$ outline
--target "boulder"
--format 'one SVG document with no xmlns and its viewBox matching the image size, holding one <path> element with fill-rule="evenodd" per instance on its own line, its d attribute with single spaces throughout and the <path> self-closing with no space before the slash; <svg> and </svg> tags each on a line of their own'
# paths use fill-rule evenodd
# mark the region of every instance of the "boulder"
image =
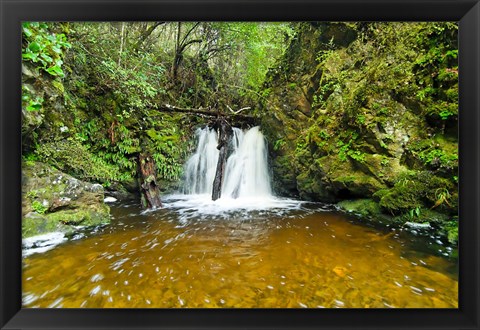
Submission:
<svg viewBox="0 0 480 330">
<path fill-rule="evenodd" d="M 104 188 L 99 184 L 94 184 L 79 180 L 44 163 L 27 161 L 22 165 L 22 237 L 28 237 L 51 232 L 73 233 L 78 227 L 93 226 L 110 223 L 109 208 L 104 202 Z"/>
</svg>

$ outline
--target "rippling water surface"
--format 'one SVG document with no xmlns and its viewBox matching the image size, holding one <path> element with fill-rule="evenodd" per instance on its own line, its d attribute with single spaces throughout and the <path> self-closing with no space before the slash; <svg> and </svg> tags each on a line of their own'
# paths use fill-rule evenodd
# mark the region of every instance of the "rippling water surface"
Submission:
<svg viewBox="0 0 480 330">
<path fill-rule="evenodd" d="M 88 234 L 84 238 L 67 241 L 47 252 L 28 255 L 23 260 L 23 307 L 30 307 L 140 308 L 179 307 L 262 307 L 391 308 L 456 308 L 458 291 L 457 262 L 441 255 L 445 247 L 405 233 L 377 229 L 361 224 L 357 220 L 322 204 L 304 203 L 298 201 L 273 199 L 263 200 L 249 199 L 211 202 L 204 196 L 171 196 L 164 201 L 165 209 L 143 212 L 134 204 L 112 206 L 112 224 Z"/>
</svg>

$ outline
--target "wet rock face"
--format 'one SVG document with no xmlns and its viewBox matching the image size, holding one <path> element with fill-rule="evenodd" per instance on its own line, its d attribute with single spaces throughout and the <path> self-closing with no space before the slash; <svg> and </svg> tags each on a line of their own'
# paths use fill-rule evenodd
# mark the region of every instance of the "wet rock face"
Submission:
<svg viewBox="0 0 480 330">
<path fill-rule="evenodd" d="M 22 64 L 22 140 L 23 146 L 27 152 L 31 145 L 38 141 L 67 136 L 73 122 L 71 111 L 66 111 L 65 88 L 63 84 L 63 78 L 51 76 L 32 64 L 24 61 Z M 35 105 L 34 109 L 31 105 Z"/>
<path fill-rule="evenodd" d="M 433 209 L 455 216 L 457 189 L 455 180 L 458 167 L 458 137 L 447 130 L 449 121 L 445 121 L 442 129 L 432 124 L 426 115 L 428 108 L 427 103 L 421 101 L 417 94 L 424 87 L 414 63 L 430 50 L 418 40 L 429 38 L 421 24 L 411 26 L 337 23 L 301 23 L 297 30 L 297 34 L 277 66 L 269 70 L 263 93 L 266 97 L 262 105 L 267 115 L 262 118 L 262 128 L 270 144 L 269 148 L 273 174 L 273 182 L 276 193 L 283 195 L 295 195 L 304 199 L 328 202 L 359 198 L 371 198 L 377 192 L 385 193 L 375 199 L 386 213 L 404 214 L 418 208 Z M 409 36 L 412 28 L 417 29 L 419 38 L 406 38 L 401 43 L 391 42 L 379 43 L 379 36 L 396 39 L 398 35 Z M 424 184 L 416 190 L 413 185 L 423 173 L 428 173 L 431 184 Z M 442 103 L 432 98 L 432 107 L 441 107 Z M 399 200 L 406 200 L 402 205 L 397 205 Z"/>
<path fill-rule="evenodd" d="M 59 231 L 67 233 L 74 232 L 77 226 L 94 226 L 110 222 L 109 207 L 104 204 L 104 188 L 99 184 L 93 184 L 79 180 L 48 165 L 38 162 L 24 162 L 22 169 L 22 237 L 28 237 L 50 232 Z"/>
</svg>

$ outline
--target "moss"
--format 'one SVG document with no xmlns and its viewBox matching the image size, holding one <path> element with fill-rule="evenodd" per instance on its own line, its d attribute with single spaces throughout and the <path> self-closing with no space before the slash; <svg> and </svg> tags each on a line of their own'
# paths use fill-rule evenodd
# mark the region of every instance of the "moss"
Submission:
<svg viewBox="0 0 480 330">
<path fill-rule="evenodd" d="M 62 224 L 55 220 L 42 216 L 35 215 L 31 215 L 31 216 L 23 218 L 22 223 L 22 237 L 24 238 L 38 235 L 46 233 L 58 231 L 62 229 Z"/>
<path fill-rule="evenodd" d="M 451 219 L 448 215 L 429 209 L 420 207 L 417 209 L 411 209 L 409 212 L 396 217 L 399 221 L 403 223 L 407 222 L 420 223 L 428 223 L 437 228 L 441 228 Z"/>
<path fill-rule="evenodd" d="M 109 208 L 103 201 L 103 187 L 98 184 L 92 184 L 78 180 L 46 164 L 38 162 L 23 163 L 22 193 L 23 191 L 22 208 L 23 219 L 22 224 L 22 236 L 27 237 L 55 231 L 67 233 L 76 231 L 75 226 L 94 226 L 110 222 Z"/>
<path fill-rule="evenodd" d="M 114 181 L 122 181 L 130 178 L 130 175 L 121 172 L 118 166 L 106 162 L 91 152 L 83 145 L 78 141 L 74 139 L 63 139 L 63 140 L 42 144 L 36 151 L 38 158 L 42 161 L 48 163 L 77 177 L 88 180 L 96 180 L 101 182 Z"/>
<path fill-rule="evenodd" d="M 434 208 L 441 211 L 453 214 L 457 212 L 457 206 L 458 204 L 456 192 L 456 186 L 446 179 L 434 175 L 430 172 L 426 171 L 420 172 L 409 171 L 399 176 L 398 180 L 392 188 L 378 191 L 372 196 L 379 201 L 379 205 L 387 212 L 398 215 L 409 212 L 417 208 Z"/>
<path fill-rule="evenodd" d="M 355 200 L 345 200 L 338 203 L 337 205 L 343 209 L 349 212 L 353 212 L 365 217 L 369 216 L 374 217 L 380 215 L 381 211 L 380 207 L 377 202 L 371 199 L 357 199 Z"/>
<path fill-rule="evenodd" d="M 67 225 L 73 225 L 92 226 L 102 224 L 109 223 L 109 219 L 108 206 L 103 210 L 107 212 L 99 212 L 91 210 L 72 210 L 60 211 L 48 214 L 46 217 L 49 221 L 51 221 Z"/>
<path fill-rule="evenodd" d="M 407 212 L 413 209 L 421 207 L 422 205 L 421 201 L 418 198 L 418 194 L 416 190 L 409 190 L 416 188 L 410 185 L 406 187 L 399 187 L 385 190 L 381 190 L 373 195 L 375 197 L 380 197 L 379 205 L 386 211 L 395 214 L 399 214 Z"/>
<path fill-rule="evenodd" d="M 108 206 L 102 210 L 87 210 L 83 209 L 59 211 L 43 215 L 30 214 L 22 219 L 22 237 L 25 238 L 51 232 L 60 231 L 66 233 L 70 233 L 76 230 L 73 226 L 83 226 L 87 227 L 96 226 L 109 223 L 110 221 Z"/>
<path fill-rule="evenodd" d="M 303 172 L 296 177 L 297 184 L 297 188 L 299 192 L 301 198 L 309 200 L 317 200 L 325 202 L 330 202 L 335 200 L 334 196 L 328 186 L 325 185 L 319 177 L 315 176 L 315 174 L 309 171 L 305 171 L 307 172 Z"/>
<path fill-rule="evenodd" d="M 448 229 L 448 233 L 447 235 L 448 241 L 452 244 L 457 244 L 458 240 L 458 226 L 454 226 L 456 227 L 451 227 Z"/>
</svg>

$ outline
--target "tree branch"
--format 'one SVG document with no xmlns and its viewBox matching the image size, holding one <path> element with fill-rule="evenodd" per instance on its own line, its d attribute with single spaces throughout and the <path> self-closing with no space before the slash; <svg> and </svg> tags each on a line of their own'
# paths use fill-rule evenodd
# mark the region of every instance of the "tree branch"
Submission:
<svg viewBox="0 0 480 330">
<path fill-rule="evenodd" d="M 143 43 L 153 32 L 157 27 L 167 22 L 156 22 L 156 23 L 148 28 L 140 35 L 139 39 L 135 45 L 134 44 L 133 51 L 136 52 L 137 52 L 140 47 Z"/>
<path fill-rule="evenodd" d="M 178 55 L 182 54 L 186 47 L 194 43 L 200 43 L 204 40 L 198 39 L 193 39 L 182 45 L 178 51 Z"/>
<path fill-rule="evenodd" d="M 257 121 L 256 117 L 248 115 L 239 114 L 240 111 L 245 110 L 250 107 L 241 109 L 231 114 L 220 114 L 216 111 L 209 108 L 204 109 L 202 108 L 198 109 L 192 108 L 182 108 L 178 107 L 168 104 L 158 105 L 152 106 L 149 108 L 159 111 L 172 112 L 176 112 L 192 114 L 211 117 L 226 116 L 230 117 L 236 120 L 249 122 L 253 123 Z"/>
<path fill-rule="evenodd" d="M 184 44 L 184 43 L 190 34 L 200 23 L 201 22 L 197 22 L 185 35 L 182 40 L 180 44 Z"/>
</svg>

